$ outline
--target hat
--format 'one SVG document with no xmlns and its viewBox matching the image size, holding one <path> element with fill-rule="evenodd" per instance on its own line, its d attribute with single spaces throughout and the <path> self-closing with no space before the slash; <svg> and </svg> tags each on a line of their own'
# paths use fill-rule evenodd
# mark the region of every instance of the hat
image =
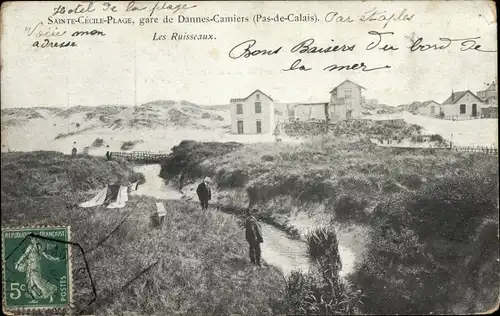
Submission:
<svg viewBox="0 0 500 316">
<path fill-rule="evenodd" d="M 211 183 L 212 182 L 210 178 L 209 177 L 205 177 L 204 182 L 207 182 Z"/>
</svg>

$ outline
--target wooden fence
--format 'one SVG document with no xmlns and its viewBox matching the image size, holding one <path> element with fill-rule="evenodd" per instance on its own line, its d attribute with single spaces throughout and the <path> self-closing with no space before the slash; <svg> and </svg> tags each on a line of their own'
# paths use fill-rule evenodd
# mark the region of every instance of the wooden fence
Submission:
<svg viewBox="0 0 500 316">
<path fill-rule="evenodd" d="M 414 147 L 392 146 L 379 146 L 385 148 L 391 148 L 394 153 L 412 152 L 427 153 L 431 154 L 440 151 L 446 151 L 465 152 L 480 153 L 490 155 L 494 155 L 498 156 L 498 148 L 492 147 L 484 147 L 479 146 L 475 147 L 469 146 L 463 146 L 443 147 Z"/>
<path fill-rule="evenodd" d="M 135 151 L 131 152 L 111 152 L 111 159 L 117 158 L 121 158 L 125 159 L 129 161 L 133 161 L 143 163 L 160 163 L 160 162 L 168 157 L 168 154 L 160 153 L 143 152 L 139 151 Z"/>
<path fill-rule="evenodd" d="M 493 155 L 498 155 L 498 148 L 493 147 L 479 146 L 474 147 L 472 146 L 454 146 L 451 148 L 453 151 L 466 152 L 472 152 L 483 153 Z"/>
</svg>

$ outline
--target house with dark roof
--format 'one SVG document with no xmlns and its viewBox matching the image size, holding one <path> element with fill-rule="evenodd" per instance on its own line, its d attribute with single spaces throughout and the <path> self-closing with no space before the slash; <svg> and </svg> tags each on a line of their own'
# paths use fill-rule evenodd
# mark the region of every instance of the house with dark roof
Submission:
<svg viewBox="0 0 500 316">
<path fill-rule="evenodd" d="M 362 114 L 362 90 L 366 90 L 366 88 L 348 79 L 346 79 L 341 83 L 330 91 L 330 100 L 329 104 L 330 118 L 332 122 L 343 120 L 346 120 L 360 118 Z"/>
<path fill-rule="evenodd" d="M 418 114 L 430 117 L 434 117 L 439 116 L 439 115 L 441 111 L 441 105 L 437 102 L 433 100 L 423 101 L 418 107 L 417 110 Z"/>
<path fill-rule="evenodd" d="M 469 90 L 454 92 L 452 91 L 451 95 L 443 102 L 441 108 L 445 118 L 458 119 L 469 119 L 476 118 L 481 116 L 481 109 L 484 105 L 483 101 L 476 95 Z"/>
<path fill-rule="evenodd" d="M 258 89 L 246 97 L 242 98 L 234 98 L 230 99 L 231 123 L 231 130 L 233 134 L 266 134 L 274 132 L 274 101 L 271 97 Z"/>
</svg>

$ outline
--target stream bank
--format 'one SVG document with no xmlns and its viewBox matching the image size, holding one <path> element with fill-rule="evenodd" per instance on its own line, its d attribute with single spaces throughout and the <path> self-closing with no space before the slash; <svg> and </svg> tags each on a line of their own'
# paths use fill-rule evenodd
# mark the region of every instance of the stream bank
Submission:
<svg viewBox="0 0 500 316">
<path fill-rule="evenodd" d="M 262 249 L 262 258 L 269 264 L 278 267 L 287 275 L 293 270 L 308 271 L 310 266 L 306 252 L 307 251 L 305 242 L 301 240 L 296 240 L 289 238 L 287 234 L 277 228 L 265 223 L 261 223 L 262 231 L 264 238 L 264 242 L 261 247 Z M 134 171 L 144 174 L 146 181 L 144 185 L 139 185 L 138 190 L 132 193 L 134 195 L 141 195 L 148 196 L 163 200 L 176 200 L 197 201 L 194 187 L 186 188 L 182 194 L 172 187 L 165 184 L 164 180 L 159 177 L 161 166 L 156 165 L 143 165 L 134 167 Z M 342 268 L 341 275 L 345 275 L 353 271 L 356 257 L 356 254 L 361 254 L 363 249 L 360 251 L 353 251 L 349 246 L 353 247 L 356 243 L 353 244 L 353 240 L 352 231 L 341 230 L 337 230 L 337 234 L 339 239 L 339 250 L 342 262 Z M 302 216 L 291 219 L 290 223 L 300 231 L 303 237 L 310 229 L 325 225 L 321 221 Z"/>
</svg>

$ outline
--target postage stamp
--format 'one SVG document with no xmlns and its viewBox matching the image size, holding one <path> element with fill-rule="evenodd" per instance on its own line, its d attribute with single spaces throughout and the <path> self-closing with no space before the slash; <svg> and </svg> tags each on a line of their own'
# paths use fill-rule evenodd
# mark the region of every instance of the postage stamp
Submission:
<svg viewBox="0 0 500 316">
<path fill-rule="evenodd" d="M 2 291 L 4 312 L 8 311 L 37 309 L 57 309 L 70 307 L 72 291 L 70 238 L 70 227 L 60 227 L 31 227 L 2 229 L 2 258 L 3 282 Z"/>
</svg>

